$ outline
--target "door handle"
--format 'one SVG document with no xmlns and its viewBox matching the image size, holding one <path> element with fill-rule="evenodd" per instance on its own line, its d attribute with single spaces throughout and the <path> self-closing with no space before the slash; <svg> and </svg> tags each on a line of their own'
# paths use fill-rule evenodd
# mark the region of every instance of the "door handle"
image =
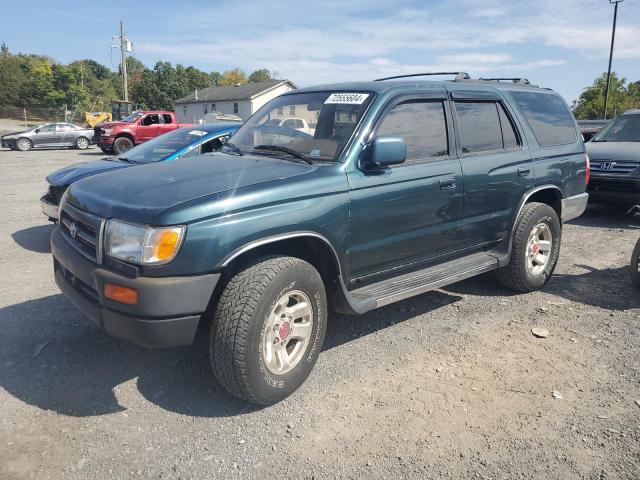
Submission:
<svg viewBox="0 0 640 480">
<path fill-rule="evenodd" d="M 439 181 L 440 189 L 443 190 L 455 190 L 456 186 L 455 179 L 451 178 L 447 178 L 449 179 L 442 179 Z"/>
<path fill-rule="evenodd" d="M 531 168 L 529 167 L 519 167 L 518 170 L 518 175 L 524 177 L 528 176 L 530 174 L 531 170 Z"/>
</svg>

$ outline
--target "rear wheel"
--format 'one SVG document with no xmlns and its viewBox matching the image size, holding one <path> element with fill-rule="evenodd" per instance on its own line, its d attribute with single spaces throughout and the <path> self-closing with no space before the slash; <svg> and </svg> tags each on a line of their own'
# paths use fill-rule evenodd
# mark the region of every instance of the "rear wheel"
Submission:
<svg viewBox="0 0 640 480">
<path fill-rule="evenodd" d="M 523 292 L 530 292 L 542 288 L 554 271 L 559 255 L 561 240 L 561 226 L 556 211 L 546 204 L 533 202 L 527 204 L 523 207 L 515 227 L 509 264 L 497 270 L 496 275 L 501 284 L 509 288 Z"/>
<path fill-rule="evenodd" d="M 325 289 L 321 276 L 314 267 L 305 261 L 292 257 L 274 257 L 257 262 L 236 274 L 226 285 L 216 306 L 210 336 L 210 357 L 213 370 L 218 381 L 232 394 L 252 403 L 267 405 L 279 402 L 294 392 L 308 377 L 319 355 L 325 336 L 327 317 L 327 305 Z"/>
<path fill-rule="evenodd" d="M 16 142 L 16 149 L 20 151 L 26 151 L 30 150 L 33 146 L 32 142 L 27 138 L 19 138 Z"/>
<path fill-rule="evenodd" d="M 630 265 L 630 271 L 632 280 L 635 285 L 640 288 L 640 238 L 636 244 L 632 253 Z"/>
<path fill-rule="evenodd" d="M 113 151 L 117 156 L 131 149 L 134 145 L 132 140 L 126 137 L 119 137 L 114 141 L 113 146 Z"/>
<path fill-rule="evenodd" d="M 87 138 L 83 137 L 79 137 L 75 142 L 75 148 L 78 149 L 83 150 L 88 148 L 90 144 L 90 142 Z"/>
</svg>

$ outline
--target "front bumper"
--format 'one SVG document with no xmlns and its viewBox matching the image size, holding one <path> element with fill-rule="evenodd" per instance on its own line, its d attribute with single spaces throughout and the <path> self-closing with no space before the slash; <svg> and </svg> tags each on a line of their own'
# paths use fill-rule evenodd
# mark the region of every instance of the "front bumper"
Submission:
<svg viewBox="0 0 640 480">
<path fill-rule="evenodd" d="M 589 199 L 589 195 L 587 192 L 572 196 L 562 199 L 561 210 L 562 222 L 566 222 L 576 218 L 580 216 L 585 210 Z"/>
<path fill-rule="evenodd" d="M 206 309 L 220 276 L 216 274 L 180 277 L 129 277 L 98 265 L 76 250 L 57 226 L 52 233 L 51 242 L 56 283 L 65 296 L 87 317 L 105 330 L 108 334 L 148 348 L 157 348 L 187 345 L 192 343 L 199 322 Z M 105 298 L 103 292 L 105 283 L 112 283 L 136 289 L 139 300 L 136 305 L 127 305 Z"/>
<path fill-rule="evenodd" d="M 1 144 L 2 148 L 6 148 L 15 149 L 15 140 L 4 140 L 4 138 L 1 142 Z"/>
<path fill-rule="evenodd" d="M 53 203 L 48 199 L 49 195 L 45 195 L 41 197 L 40 202 L 41 210 L 45 215 L 51 219 L 55 220 L 59 220 L 59 205 Z"/>
<path fill-rule="evenodd" d="M 587 190 L 591 198 L 594 202 L 635 204 L 640 203 L 640 178 L 636 177 L 607 175 L 594 175 L 593 172 Z"/>
<path fill-rule="evenodd" d="M 113 144 L 115 140 L 115 138 L 110 136 L 94 136 L 92 139 L 92 143 L 96 144 L 99 147 L 109 149 L 113 147 Z"/>
</svg>

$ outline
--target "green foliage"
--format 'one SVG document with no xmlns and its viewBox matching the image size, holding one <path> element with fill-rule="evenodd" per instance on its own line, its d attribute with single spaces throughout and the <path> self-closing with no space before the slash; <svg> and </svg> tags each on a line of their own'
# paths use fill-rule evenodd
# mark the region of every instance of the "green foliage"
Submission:
<svg viewBox="0 0 640 480">
<path fill-rule="evenodd" d="M 111 111 L 110 104 L 122 97 L 122 76 L 120 71 L 115 72 L 91 59 L 78 60 L 65 65 L 57 63 L 49 57 L 36 55 L 12 54 L 3 42 L 0 48 L 0 107 L 43 108 L 62 110 L 62 106 L 79 111 Z M 147 108 L 173 109 L 174 101 L 198 90 L 213 86 L 225 86 L 270 80 L 273 76 L 267 68 L 255 70 L 248 78 L 244 72 L 237 68 L 222 73 L 215 71 L 208 73 L 191 66 L 186 67 L 180 64 L 173 66 L 168 62 L 158 62 L 151 70 L 134 57 L 128 57 L 126 61 L 130 100 Z"/>
<path fill-rule="evenodd" d="M 270 71 L 266 68 L 262 68 L 255 71 L 249 75 L 248 81 L 252 83 L 256 83 L 261 82 L 268 81 L 273 79 Z"/>
<path fill-rule="evenodd" d="M 608 110 L 607 117 L 612 118 L 631 108 L 640 108 L 640 80 L 627 84 L 626 79 L 618 77 L 616 73 L 612 71 L 609 92 Z M 573 112 L 577 119 L 598 119 L 602 118 L 604 110 L 605 91 L 606 81 L 606 73 L 604 73 L 595 79 L 592 85 L 584 89 L 578 100 L 573 107 Z"/>
</svg>

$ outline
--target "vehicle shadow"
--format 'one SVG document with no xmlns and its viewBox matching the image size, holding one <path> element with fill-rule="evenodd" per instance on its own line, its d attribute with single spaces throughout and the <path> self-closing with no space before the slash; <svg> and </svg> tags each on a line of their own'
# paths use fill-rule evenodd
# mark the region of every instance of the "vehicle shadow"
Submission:
<svg viewBox="0 0 640 480">
<path fill-rule="evenodd" d="M 22 248 L 38 253 L 50 253 L 50 237 L 55 224 L 49 222 L 48 224 L 31 227 L 11 233 L 11 235 L 15 242 Z"/>
<path fill-rule="evenodd" d="M 124 411 L 132 400 L 123 384 L 135 379 L 137 389 L 146 400 L 168 411 L 196 417 L 223 417 L 240 415 L 260 410 L 230 395 L 216 383 L 209 365 L 207 329 L 200 329 L 193 346 L 163 350 L 147 350 L 110 337 L 81 317 L 64 297 L 58 294 L 0 309 L 0 386 L 16 398 L 30 405 L 75 417 L 98 416 Z M 456 301 L 461 298 L 440 292 L 432 292 L 411 300 L 380 309 L 362 316 L 331 315 L 324 350 L 338 347 L 353 340 Z"/>
<path fill-rule="evenodd" d="M 629 214 L 627 214 L 627 208 L 619 205 L 593 204 L 589 204 L 584 214 L 577 218 L 568 222 L 571 225 L 576 225 L 590 227 L 605 227 L 625 229 L 636 229 L 640 228 L 640 217 Z"/>
<path fill-rule="evenodd" d="M 94 157 L 97 156 L 106 157 L 110 157 L 114 156 L 103 152 L 101 149 L 88 149 L 86 150 L 80 151 L 79 150 L 78 155 L 85 156 L 90 156 Z"/>
</svg>

